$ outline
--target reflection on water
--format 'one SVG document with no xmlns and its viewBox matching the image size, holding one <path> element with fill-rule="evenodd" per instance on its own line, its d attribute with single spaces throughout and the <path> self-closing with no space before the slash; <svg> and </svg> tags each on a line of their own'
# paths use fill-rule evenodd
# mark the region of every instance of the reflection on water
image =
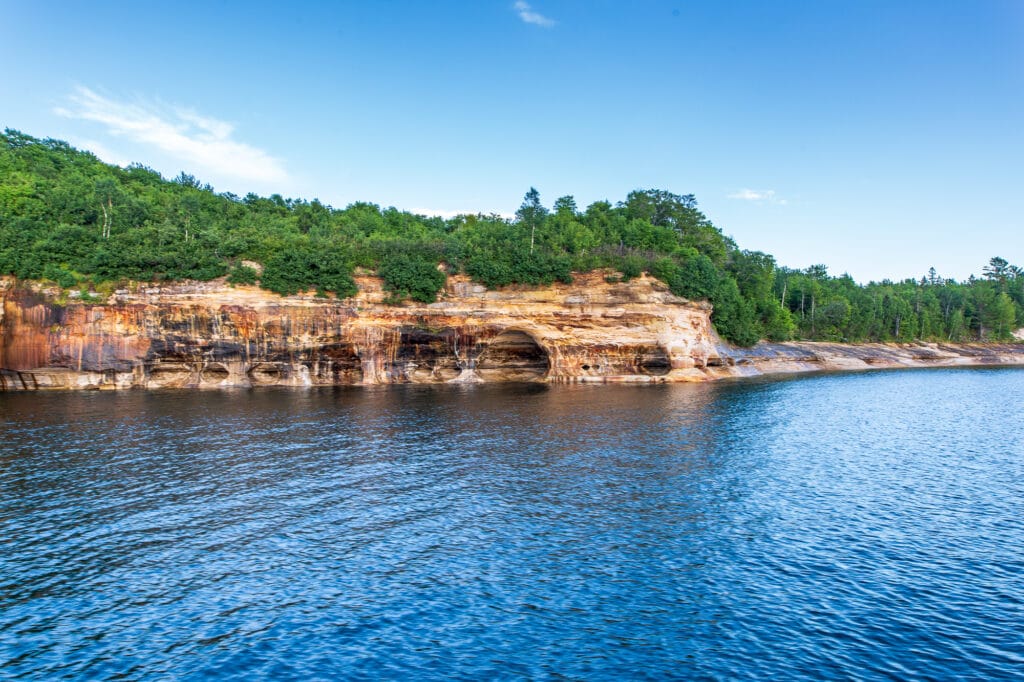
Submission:
<svg viewBox="0 0 1024 682">
<path fill-rule="evenodd" d="M 280 677 L 695 677 L 1000 677 L 1023 669 L 1018 633 L 1024 630 L 1024 427 L 1011 406 L 1024 404 L 1024 372 L 1017 370 L 945 370 L 690 386 L 416 386 L 336 389 L 0 395 L 0 677 Z"/>
</svg>

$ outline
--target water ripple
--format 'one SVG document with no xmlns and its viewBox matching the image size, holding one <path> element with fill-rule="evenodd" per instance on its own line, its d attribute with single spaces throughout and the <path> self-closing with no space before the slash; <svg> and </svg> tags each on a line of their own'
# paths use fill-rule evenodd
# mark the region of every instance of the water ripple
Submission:
<svg viewBox="0 0 1024 682">
<path fill-rule="evenodd" d="M 0 678 L 224 678 L 345 679 L 418 678 L 970 679 L 1018 677 L 1024 663 L 1024 426 L 1010 406 L 1024 404 L 1024 372 L 1017 370 L 943 370 L 692 386 L 541 386 L 399 387 L 370 389 L 0 395 Z"/>
</svg>

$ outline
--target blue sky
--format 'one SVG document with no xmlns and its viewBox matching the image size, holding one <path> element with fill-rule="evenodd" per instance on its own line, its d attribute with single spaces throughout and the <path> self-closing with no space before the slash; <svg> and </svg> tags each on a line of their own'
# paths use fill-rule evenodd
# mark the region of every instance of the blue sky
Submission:
<svg viewBox="0 0 1024 682">
<path fill-rule="evenodd" d="M 702 210 L 744 248 L 767 251 L 791 268 L 821 263 L 863 281 L 921 275 L 932 265 L 944 276 L 964 278 L 997 254 L 1024 266 L 1024 2 L 1016 0 L 733 2 L 727 0 L 626 2 L 598 0 L 465 2 L 195 3 L 5 3 L 0 24 L 0 125 L 43 137 L 63 138 L 112 162 L 139 161 L 171 177 L 184 169 L 220 190 L 315 198 L 339 207 L 358 199 L 420 212 L 514 212 L 530 185 L 538 188 L 545 203 L 571 193 L 582 207 L 598 199 L 621 200 L 634 188 L 656 188 L 696 194 Z"/>
</svg>

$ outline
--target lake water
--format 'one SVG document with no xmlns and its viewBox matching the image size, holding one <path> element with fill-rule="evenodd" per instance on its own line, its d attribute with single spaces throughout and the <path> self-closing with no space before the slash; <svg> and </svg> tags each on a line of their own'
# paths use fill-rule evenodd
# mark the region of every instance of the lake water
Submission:
<svg viewBox="0 0 1024 682">
<path fill-rule="evenodd" d="M 0 396 L 0 678 L 154 679 L 605 678 L 1006 678 L 1024 673 L 1024 369 L 973 369 L 826 375 L 796 380 L 662 386 L 407 386 L 339 389 L 4 394 Z"/>
</svg>

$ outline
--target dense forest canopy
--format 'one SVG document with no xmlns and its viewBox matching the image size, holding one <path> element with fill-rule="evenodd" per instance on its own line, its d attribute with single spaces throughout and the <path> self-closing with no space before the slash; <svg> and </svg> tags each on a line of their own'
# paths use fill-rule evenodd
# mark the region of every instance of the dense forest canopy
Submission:
<svg viewBox="0 0 1024 682">
<path fill-rule="evenodd" d="M 170 181 L 143 165 L 115 168 L 58 140 L 34 138 L 8 128 L 0 137 L 0 273 L 27 279 L 44 279 L 84 291 L 125 280 L 151 281 L 226 277 L 234 284 L 256 284 L 284 295 L 312 289 L 342 297 L 354 294 L 353 270 L 359 266 L 379 273 L 393 300 L 434 301 L 445 281 L 444 271 L 464 273 L 489 287 L 571 281 L 572 273 L 607 268 L 611 279 L 627 280 L 646 272 L 664 281 L 675 294 L 692 299 L 708 299 L 714 306 L 713 320 L 720 335 L 747 346 L 762 338 L 848 341 L 1005 340 L 1024 323 L 1024 271 L 1001 258 L 992 258 L 979 277 L 957 282 L 930 271 L 919 279 L 858 285 L 848 275 L 832 276 L 822 264 L 799 270 L 777 266 L 771 255 L 740 249 L 699 211 L 695 197 L 658 190 L 636 190 L 615 205 L 603 200 L 581 209 L 571 196 L 559 197 L 548 210 L 532 187 L 512 221 L 496 215 L 463 215 L 445 220 L 359 202 L 340 210 L 314 201 L 219 193 L 184 172 Z M 247 264 L 247 260 L 262 265 L 262 273 Z"/>
</svg>

